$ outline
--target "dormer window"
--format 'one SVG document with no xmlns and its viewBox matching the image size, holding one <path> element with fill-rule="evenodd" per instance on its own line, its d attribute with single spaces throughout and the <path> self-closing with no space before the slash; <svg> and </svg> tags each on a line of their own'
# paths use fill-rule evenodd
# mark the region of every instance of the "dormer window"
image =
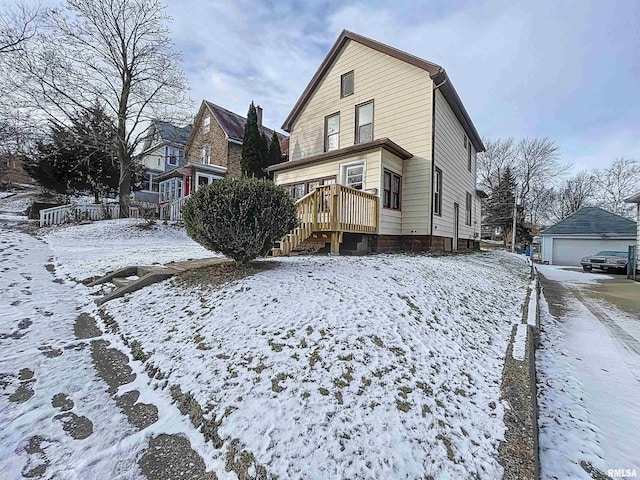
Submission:
<svg viewBox="0 0 640 480">
<path fill-rule="evenodd" d="M 348 96 L 354 93 L 354 72 L 352 71 L 347 73 L 346 73 L 341 76 L 341 98 Z"/>
<path fill-rule="evenodd" d="M 203 122 L 203 133 L 208 133 L 210 130 L 210 120 L 211 120 L 209 115 L 208 115 L 204 117 Z"/>
</svg>

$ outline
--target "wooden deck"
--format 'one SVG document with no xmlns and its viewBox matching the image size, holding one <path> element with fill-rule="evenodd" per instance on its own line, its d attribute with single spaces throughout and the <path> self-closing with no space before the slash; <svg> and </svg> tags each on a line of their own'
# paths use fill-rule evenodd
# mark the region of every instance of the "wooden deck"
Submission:
<svg viewBox="0 0 640 480">
<path fill-rule="evenodd" d="M 300 224 L 280 241 L 280 245 L 272 250 L 272 256 L 286 255 L 315 233 L 331 233 L 331 253 L 338 254 L 342 233 L 353 233 L 376 234 L 378 230 L 379 206 L 379 196 L 337 184 L 317 187 L 311 192 L 297 201 L 298 216 Z"/>
</svg>

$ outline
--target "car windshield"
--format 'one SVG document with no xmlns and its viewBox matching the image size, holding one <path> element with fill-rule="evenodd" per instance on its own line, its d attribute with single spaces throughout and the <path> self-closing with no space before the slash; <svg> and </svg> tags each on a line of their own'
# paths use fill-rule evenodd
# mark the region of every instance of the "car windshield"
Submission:
<svg viewBox="0 0 640 480">
<path fill-rule="evenodd" d="M 627 252 L 617 251 L 602 251 L 598 253 L 597 252 L 596 256 L 611 256 L 622 257 L 626 258 L 628 256 Z"/>
</svg>

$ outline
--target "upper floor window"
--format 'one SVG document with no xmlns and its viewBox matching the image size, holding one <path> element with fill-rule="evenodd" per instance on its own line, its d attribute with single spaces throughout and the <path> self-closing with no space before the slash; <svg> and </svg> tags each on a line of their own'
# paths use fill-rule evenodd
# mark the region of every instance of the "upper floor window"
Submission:
<svg viewBox="0 0 640 480">
<path fill-rule="evenodd" d="M 374 107 L 373 100 L 364 104 L 356 106 L 356 136 L 355 143 L 365 143 L 373 140 L 373 109 Z"/>
<path fill-rule="evenodd" d="M 384 171 L 383 198 L 383 207 L 396 210 L 400 210 L 401 188 L 401 176 L 386 170 Z"/>
<path fill-rule="evenodd" d="M 201 146 L 201 150 L 200 161 L 203 164 L 210 164 L 211 146 L 208 144 Z"/>
<path fill-rule="evenodd" d="M 341 76 L 341 98 L 345 97 L 354 93 L 354 72 L 352 71 L 347 73 L 346 73 Z"/>
<path fill-rule="evenodd" d="M 434 214 L 440 216 L 442 215 L 442 171 L 436 167 L 435 172 L 433 186 L 434 184 Z"/>
<path fill-rule="evenodd" d="M 466 209 L 465 224 L 470 226 L 471 225 L 472 213 L 472 196 L 470 193 L 466 193 Z"/>
<path fill-rule="evenodd" d="M 208 133 L 210 130 L 210 120 L 211 120 L 209 115 L 208 115 L 203 118 L 203 123 L 202 130 L 203 128 L 203 133 Z"/>
<path fill-rule="evenodd" d="M 339 148 L 340 116 L 339 113 L 325 117 L 325 151 L 335 150 Z"/>
<path fill-rule="evenodd" d="M 472 145 L 470 141 L 468 142 L 467 155 L 467 166 L 469 171 L 471 172 L 472 170 Z"/>
<path fill-rule="evenodd" d="M 176 166 L 178 163 L 179 154 L 179 150 L 173 147 L 167 147 L 167 160 L 168 164 L 172 166 Z"/>
</svg>

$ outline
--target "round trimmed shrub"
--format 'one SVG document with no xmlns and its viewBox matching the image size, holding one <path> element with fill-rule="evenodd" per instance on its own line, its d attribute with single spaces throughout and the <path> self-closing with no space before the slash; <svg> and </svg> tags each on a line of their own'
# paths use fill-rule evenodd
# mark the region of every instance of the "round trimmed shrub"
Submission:
<svg viewBox="0 0 640 480">
<path fill-rule="evenodd" d="M 260 256 L 265 256 L 272 247 L 274 241 L 278 240 L 298 225 L 297 210 L 289 194 L 281 187 L 277 186 L 270 180 L 252 178 L 226 179 L 214 181 L 210 186 L 201 187 L 187 200 L 182 208 L 182 212 L 187 234 L 197 242 L 209 250 L 222 253 L 240 263 L 246 263 Z"/>
</svg>

